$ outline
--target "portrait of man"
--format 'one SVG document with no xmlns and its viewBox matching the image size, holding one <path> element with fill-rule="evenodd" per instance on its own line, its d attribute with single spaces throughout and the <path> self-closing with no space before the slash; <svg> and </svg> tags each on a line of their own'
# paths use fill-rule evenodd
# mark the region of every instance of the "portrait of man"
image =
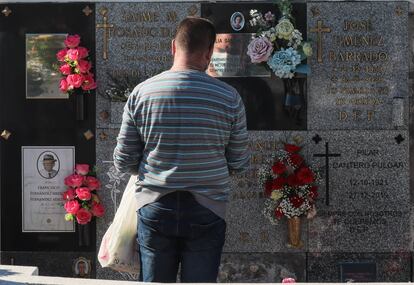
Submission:
<svg viewBox="0 0 414 285">
<path fill-rule="evenodd" d="M 81 257 L 75 260 L 73 268 L 74 272 L 74 276 L 80 278 L 88 278 L 90 274 L 90 262 L 88 259 Z"/>
<path fill-rule="evenodd" d="M 59 171 L 55 169 L 56 167 L 56 162 L 57 160 L 54 155 L 50 153 L 45 153 L 41 158 L 42 163 L 41 167 L 38 168 L 39 172 L 39 173 L 43 178 L 50 179 L 54 178 L 57 174 L 58 172 Z"/>
<path fill-rule="evenodd" d="M 233 13 L 230 19 L 230 24 L 233 30 L 238 31 L 242 30 L 243 29 L 245 24 L 245 20 L 244 15 L 240 12 L 237 12 Z"/>
</svg>

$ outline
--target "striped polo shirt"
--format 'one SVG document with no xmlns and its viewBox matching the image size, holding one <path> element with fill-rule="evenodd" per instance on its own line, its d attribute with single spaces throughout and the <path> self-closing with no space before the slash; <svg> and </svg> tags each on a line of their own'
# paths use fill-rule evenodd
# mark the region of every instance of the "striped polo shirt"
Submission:
<svg viewBox="0 0 414 285">
<path fill-rule="evenodd" d="M 130 95 L 124 109 L 122 125 L 117 140 L 117 145 L 114 151 L 114 165 L 121 172 L 138 175 L 137 192 L 138 207 L 154 202 L 162 196 L 175 191 L 188 191 L 194 194 L 197 201 L 223 218 L 230 189 L 229 173 L 246 171 L 249 163 L 248 138 L 244 105 L 238 92 L 232 87 L 202 72 L 193 70 L 166 71 L 145 81 L 137 86 Z"/>
</svg>

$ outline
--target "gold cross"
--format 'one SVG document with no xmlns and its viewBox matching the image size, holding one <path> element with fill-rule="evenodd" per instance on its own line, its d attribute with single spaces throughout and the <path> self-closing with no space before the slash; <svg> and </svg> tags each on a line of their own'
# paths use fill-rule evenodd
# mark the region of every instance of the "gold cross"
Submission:
<svg viewBox="0 0 414 285">
<path fill-rule="evenodd" d="M 109 34 L 109 30 L 115 26 L 113 25 L 108 23 L 108 18 L 107 16 L 108 10 L 106 7 L 102 7 L 99 12 L 103 17 L 103 23 L 99 24 L 96 25 L 96 28 L 103 28 L 104 30 L 103 41 L 104 39 L 103 48 L 103 59 L 106 60 L 108 59 L 108 48 Z"/>
<path fill-rule="evenodd" d="M 12 10 L 11 10 L 6 6 L 2 11 L 2 12 L 7 18 L 12 12 Z"/>
<path fill-rule="evenodd" d="M 318 47 L 317 54 L 317 59 L 319 63 L 321 63 L 323 62 L 322 55 L 322 42 L 323 38 L 322 37 L 322 33 L 330 33 L 331 31 L 331 29 L 327 27 L 323 27 L 323 24 L 321 20 L 318 20 L 317 23 L 317 27 L 315 28 L 310 29 L 310 32 L 315 33 L 317 33 L 317 42 Z"/>
</svg>

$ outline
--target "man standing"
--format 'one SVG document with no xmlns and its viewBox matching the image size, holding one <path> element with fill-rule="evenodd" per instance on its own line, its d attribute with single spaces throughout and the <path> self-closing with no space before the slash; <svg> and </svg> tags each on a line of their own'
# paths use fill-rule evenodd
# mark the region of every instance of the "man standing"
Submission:
<svg viewBox="0 0 414 285">
<path fill-rule="evenodd" d="M 172 68 L 139 84 L 132 92 L 124 108 L 123 121 L 114 152 L 114 164 L 119 171 L 138 175 L 137 190 L 138 210 L 138 240 L 142 266 L 141 279 L 145 282 L 175 282 L 179 265 L 181 264 L 181 282 L 216 282 L 222 249 L 224 242 L 226 225 L 224 220 L 226 203 L 230 189 L 229 180 L 229 172 L 240 172 L 246 170 L 249 162 L 248 141 L 245 112 L 243 102 L 235 89 L 205 73 L 212 55 L 216 34 L 213 24 L 206 19 L 191 17 L 184 19 L 179 25 L 171 47 L 174 60 Z"/>
</svg>

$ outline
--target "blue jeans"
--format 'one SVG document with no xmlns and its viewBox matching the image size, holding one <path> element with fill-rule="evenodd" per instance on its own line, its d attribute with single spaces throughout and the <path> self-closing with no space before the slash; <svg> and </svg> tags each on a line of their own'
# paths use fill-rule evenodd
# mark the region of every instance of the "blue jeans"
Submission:
<svg viewBox="0 0 414 285">
<path fill-rule="evenodd" d="M 171 283 L 176 282 L 178 270 L 180 263 L 180 282 L 202 282 L 209 283 L 216 282 L 225 237 L 226 225 L 225 221 L 208 209 L 200 205 L 190 192 L 174 192 L 162 197 L 158 201 L 144 206 L 138 212 L 138 241 L 141 259 L 141 281 L 148 282 L 166 282 Z"/>
</svg>

